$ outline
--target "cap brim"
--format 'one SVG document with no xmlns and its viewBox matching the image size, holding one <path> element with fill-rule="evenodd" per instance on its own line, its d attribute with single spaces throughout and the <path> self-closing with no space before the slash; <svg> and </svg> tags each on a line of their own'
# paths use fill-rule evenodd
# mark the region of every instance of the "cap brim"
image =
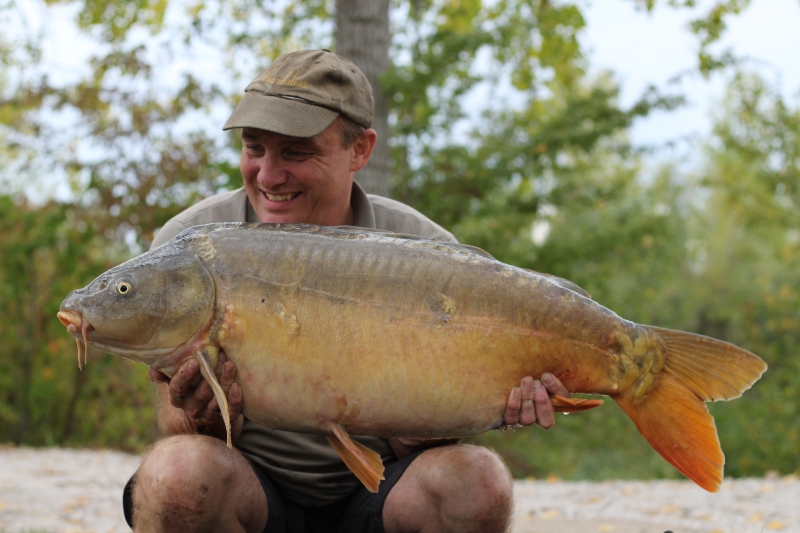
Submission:
<svg viewBox="0 0 800 533">
<path fill-rule="evenodd" d="M 223 130 L 248 127 L 270 131 L 285 135 L 297 137 L 312 137 L 322 132 L 335 120 L 339 113 L 323 107 L 304 103 L 299 101 L 275 96 L 264 95 L 247 91 L 223 127 Z"/>
</svg>

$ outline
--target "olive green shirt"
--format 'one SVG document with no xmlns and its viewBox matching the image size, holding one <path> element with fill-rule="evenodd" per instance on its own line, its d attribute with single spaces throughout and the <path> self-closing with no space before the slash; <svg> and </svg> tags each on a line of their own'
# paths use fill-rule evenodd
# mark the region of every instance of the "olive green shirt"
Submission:
<svg viewBox="0 0 800 533">
<path fill-rule="evenodd" d="M 274 484 L 278 485 L 286 496 L 303 506 L 315 507 L 331 503 L 346 496 L 360 484 L 322 435 L 271 430 L 246 419 L 242 433 L 235 447 L 264 471 Z M 453 235 L 414 209 L 394 200 L 374 195 L 368 195 L 354 182 L 351 197 L 354 226 L 381 229 L 449 242 L 457 242 Z M 171 219 L 156 235 L 152 247 L 159 246 L 191 226 L 220 222 L 258 222 L 257 215 L 248 201 L 244 188 L 209 197 Z M 394 457 L 387 440 L 376 437 L 355 437 L 359 442 L 380 454 L 384 461 Z"/>
</svg>

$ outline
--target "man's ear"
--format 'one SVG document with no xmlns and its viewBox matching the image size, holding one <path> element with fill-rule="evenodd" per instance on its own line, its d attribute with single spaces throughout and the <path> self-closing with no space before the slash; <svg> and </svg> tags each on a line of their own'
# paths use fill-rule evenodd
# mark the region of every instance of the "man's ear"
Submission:
<svg viewBox="0 0 800 533">
<path fill-rule="evenodd" d="M 352 144 L 353 156 L 351 160 L 351 165 L 350 170 L 353 172 L 358 171 L 366 165 L 371 155 L 377 140 L 377 134 L 375 130 L 371 128 L 367 128 Z"/>
</svg>

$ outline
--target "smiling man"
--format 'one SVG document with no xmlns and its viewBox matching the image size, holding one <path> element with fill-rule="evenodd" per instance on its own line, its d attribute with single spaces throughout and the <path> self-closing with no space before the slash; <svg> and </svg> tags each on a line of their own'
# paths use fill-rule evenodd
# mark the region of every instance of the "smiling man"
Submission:
<svg viewBox="0 0 800 533">
<path fill-rule="evenodd" d="M 172 379 L 151 368 L 150 377 L 157 384 L 159 428 L 168 436 L 155 444 L 126 488 L 123 500 L 126 518 L 136 531 L 361 532 L 451 531 L 499 532 L 508 529 L 512 505 L 512 487 L 509 472 L 495 453 L 481 447 L 459 444 L 454 440 L 431 441 L 358 437 L 354 439 L 379 453 L 386 467 L 378 494 L 368 493 L 322 436 L 269 430 L 244 418 L 242 393 L 235 381 L 236 369 L 221 353 L 217 376 L 227 395 L 233 427 L 233 451 L 225 446 L 225 428 L 210 386 L 200 378 L 196 361 L 189 361 Z M 224 128 L 242 128 L 241 170 L 245 187 L 206 199 L 169 221 L 156 236 L 153 246 L 158 246 L 192 225 L 219 222 L 309 223 L 320 225 L 352 225 L 418 235 L 432 239 L 455 242 L 454 236 L 423 215 L 398 201 L 367 194 L 354 182 L 354 174 L 368 162 L 377 137 L 370 127 L 373 103 L 370 85 L 356 65 L 325 50 L 295 52 L 280 57 L 251 83 Z M 539 381 L 526 376 L 510 393 L 503 424 L 552 426 L 555 420 L 548 394 L 570 394 L 551 374 Z"/>
<path fill-rule="evenodd" d="M 344 183 L 340 176 L 347 176 L 365 164 L 375 140 L 374 130 L 366 130 L 361 138 L 357 139 L 344 149 L 344 143 L 341 139 L 344 119 L 336 119 L 339 123 L 310 138 L 290 137 L 276 133 L 248 127 L 242 129 L 243 148 L 240 166 L 248 198 L 259 220 L 274 222 L 296 222 L 301 220 L 320 225 L 351 225 L 353 221 L 353 211 L 351 205 L 352 184 Z"/>
</svg>

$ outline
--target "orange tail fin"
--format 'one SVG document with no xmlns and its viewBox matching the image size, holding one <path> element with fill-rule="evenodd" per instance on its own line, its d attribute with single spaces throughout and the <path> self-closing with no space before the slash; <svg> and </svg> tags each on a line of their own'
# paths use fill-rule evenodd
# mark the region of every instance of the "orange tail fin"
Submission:
<svg viewBox="0 0 800 533">
<path fill-rule="evenodd" d="M 653 448 L 681 472 L 706 490 L 716 493 L 723 478 L 724 456 L 721 449 L 714 422 L 704 403 L 708 401 L 730 400 L 739 396 L 761 377 L 767 366 L 758 356 L 728 343 L 695 334 L 646 326 L 663 340 L 666 346 L 664 371 L 654 375 L 654 386 L 642 396 L 635 395 L 632 389 L 622 393 L 615 398 Z"/>
</svg>

